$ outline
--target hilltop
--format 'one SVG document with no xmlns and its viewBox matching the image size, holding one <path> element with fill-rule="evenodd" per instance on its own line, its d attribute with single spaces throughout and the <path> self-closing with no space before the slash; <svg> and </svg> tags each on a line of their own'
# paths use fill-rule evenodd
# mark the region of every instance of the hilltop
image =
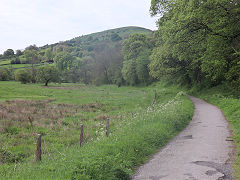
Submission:
<svg viewBox="0 0 240 180">
<path fill-rule="evenodd" d="M 106 46 L 111 47 L 115 46 L 121 42 L 129 37 L 130 35 L 135 34 L 141 34 L 150 35 L 154 32 L 150 30 L 145 28 L 132 26 L 128 26 L 130 27 L 125 27 L 107 30 L 90 34 L 84 35 L 65 41 L 61 41 L 61 42 L 49 45 L 45 45 L 39 49 L 54 48 L 52 49 L 62 48 L 68 51 L 73 52 L 75 56 L 80 57 L 86 56 L 89 55 L 89 52 L 99 51 L 103 50 Z"/>
</svg>

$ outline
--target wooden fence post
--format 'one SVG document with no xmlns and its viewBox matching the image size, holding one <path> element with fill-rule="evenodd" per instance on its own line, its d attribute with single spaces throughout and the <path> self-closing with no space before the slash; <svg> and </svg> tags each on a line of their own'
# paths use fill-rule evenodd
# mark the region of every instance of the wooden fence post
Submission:
<svg viewBox="0 0 240 180">
<path fill-rule="evenodd" d="M 106 135 L 108 138 L 109 134 L 109 118 L 107 118 L 106 131 Z"/>
<path fill-rule="evenodd" d="M 82 146 L 84 139 L 84 134 L 83 129 L 84 127 L 85 126 L 81 125 L 80 130 L 80 148 Z"/>
<path fill-rule="evenodd" d="M 36 155 L 36 160 L 37 162 L 41 161 L 42 150 L 41 149 L 41 134 L 38 134 L 37 136 L 37 140 Z"/>
<path fill-rule="evenodd" d="M 157 102 L 157 93 L 155 89 L 154 91 L 154 97 L 153 104 L 151 105 L 155 105 Z"/>
</svg>

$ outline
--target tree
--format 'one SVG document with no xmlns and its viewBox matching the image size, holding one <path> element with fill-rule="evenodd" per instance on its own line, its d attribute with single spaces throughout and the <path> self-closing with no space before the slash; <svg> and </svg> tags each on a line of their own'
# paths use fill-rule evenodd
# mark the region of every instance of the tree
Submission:
<svg viewBox="0 0 240 180">
<path fill-rule="evenodd" d="M 129 86 L 130 85 L 136 85 L 138 82 L 136 71 L 136 64 L 134 60 L 127 60 L 129 61 L 124 61 L 123 64 L 122 72 L 123 78 Z"/>
<path fill-rule="evenodd" d="M 95 58 L 94 60 L 91 56 L 86 56 L 88 57 L 84 57 L 82 60 L 82 63 L 80 69 L 80 80 L 85 84 L 89 84 L 93 79 L 93 74 L 95 62 Z"/>
<path fill-rule="evenodd" d="M 6 58 L 10 58 L 14 56 L 14 51 L 11 49 L 6 49 L 8 50 L 4 51 L 3 56 Z"/>
<path fill-rule="evenodd" d="M 0 81 L 7 81 L 11 79 L 11 75 L 10 71 L 6 68 L 0 68 Z"/>
<path fill-rule="evenodd" d="M 11 64 L 21 64 L 19 57 L 15 57 L 15 58 L 11 60 Z"/>
<path fill-rule="evenodd" d="M 15 73 L 15 80 L 19 81 L 24 84 L 31 82 L 31 75 L 24 69 L 19 69 L 21 70 L 17 70 Z"/>
<path fill-rule="evenodd" d="M 69 53 L 63 52 L 59 52 L 61 53 L 57 53 L 57 54 L 54 58 L 54 60 L 59 71 L 62 72 L 66 70 L 72 69 L 71 68 L 75 59 L 75 57 L 74 57 Z"/>
<path fill-rule="evenodd" d="M 38 51 L 34 49 L 26 49 L 24 52 L 24 56 L 26 60 L 26 62 L 32 64 L 36 64 L 40 62 L 41 60 L 40 56 Z"/>
<path fill-rule="evenodd" d="M 123 58 L 119 47 L 114 47 L 110 48 L 106 47 L 104 50 L 98 53 L 96 53 L 94 59 L 95 59 L 94 70 L 94 79 L 97 84 L 109 84 L 116 83 L 118 77 L 121 73 L 121 70 L 123 62 Z"/>
<path fill-rule="evenodd" d="M 24 54 L 23 53 L 21 50 L 16 50 L 16 56 L 20 56 Z"/>
<path fill-rule="evenodd" d="M 33 45 L 31 45 L 25 48 L 25 50 L 29 50 L 32 51 L 33 50 L 38 51 L 39 49 L 35 44 Z"/>
<path fill-rule="evenodd" d="M 47 61 L 52 60 L 53 60 L 54 56 L 54 54 L 52 50 L 50 49 L 52 48 L 48 48 L 47 50 L 46 48 L 45 55 L 44 53 L 45 58 Z"/>
<path fill-rule="evenodd" d="M 80 60 L 75 60 L 73 63 L 72 67 L 68 71 L 64 71 L 63 75 L 64 79 L 68 81 L 68 82 L 72 82 L 75 83 L 80 81 L 81 77 L 81 69 L 83 62 Z"/>
<path fill-rule="evenodd" d="M 113 33 L 112 35 L 111 33 L 111 41 L 116 42 L 122 40 L 122 39 L 117 33 Z"/>
<path fill-rule="evenodd" d="M 45 83 L 45 86 L 48 86 L 48 83 L 51 82 L 58 82 L 60 81 L 59 74 L 59 73 L 56 67 L 54 66 L 45 65 L 45 66 L 38 68 L 37 73 L 37 81 L 40 82 Z"/>
<path fill-rule="evenodd" d="M 161 17 L 158 22 L 159 24 L 159 29 L 156 35 L 158 39 L 157 46 L 154 50 L 151 57 L 150 70 L 150 74 L 159 79 L 168 77 L 170 80 L 174 79 L 182 83 L 188 83 L 189 85 L 200 84 L 204 85 L 206 83 L 211 86 L 219 84 L 224 81 L 232 82 L 236 82 L 235 80 L 238 76 L 239 69 L 234 67 L 238 67 L 240 47 L 239 41 L 240 35 L 240 3 L 236 0 L 218 0 L 214 1 L 210 0 L 201 1 L 195 0 L 152 0 L 151 13 L 153 15 L 161 14 Z"/>
<path fill-rule="evenodd" d="M 150 56 L 152 51 L 149 49 L 147 49 L 139 53 L 139 55 L 136 60 L 136 72 L 138 80 L 142 83 L 146 85 L 150 83 L 152 78 L 150 77 L 149 70 L 148 66 L 150 61 L 149 62 L 149 58 Z"/>
<path fill-rule="evenodd" d="M 145 36 L 147 35 L 141 34 L 135 34 L 131 36 L 130 37 L 130 38 L 124 41 L 122 51 L 124 57 L 124 61 L 122 71 L 123 77 L 127 84 L 134 85 L 141 83 L 148 84 L 150 81 L 149 71 L 148 67 L 149 61 L 149 57 L 151 54 L 152 49 L 154 45 L 152 38 Z"/>
</svg>

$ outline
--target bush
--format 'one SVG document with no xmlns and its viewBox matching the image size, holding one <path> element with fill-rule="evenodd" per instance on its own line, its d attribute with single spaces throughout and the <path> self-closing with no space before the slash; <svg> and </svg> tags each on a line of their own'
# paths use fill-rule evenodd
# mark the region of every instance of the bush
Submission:
<svg viewBox="0 0 240 180">
<path fill-rule="evenodd" d="M 11 79 L 11 72 L 6 68 L 0 68 L 0 81 L 7 81 Z"/>
<path fill-rule="evenodd" d="M 21 69 L 15 72 L 15 80 L 18 81 L 19 81 L 24 84 L 29 83 L 30 83 L 32 78 L 30 74 L 24 69 Z"/>
<path fill-rule="evenodd" d="M 11 60 L 11 64 L 21 64 L 20 60 L 17 56 L 16 58 Z"/>
</svg>

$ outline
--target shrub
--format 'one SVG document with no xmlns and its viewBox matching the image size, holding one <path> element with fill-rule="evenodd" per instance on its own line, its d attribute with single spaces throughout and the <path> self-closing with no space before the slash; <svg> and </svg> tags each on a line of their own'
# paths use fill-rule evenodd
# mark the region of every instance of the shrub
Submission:
<svg viewBox="0 0 240 180">
<path fill-rule="evenodd" d="M 11 79 L 11 72 L 6 68 L 0 68 L 0 81 L 7 81 Z"/>
<path fill-rule="evenodd" d="M 24 84 L 31 82 L 31 78 L 32 79 L 30 74 L 24 69 L 21 69 L 15 72 L 15 80 L 18 81 L 19 81 Z"/>
</svg>

